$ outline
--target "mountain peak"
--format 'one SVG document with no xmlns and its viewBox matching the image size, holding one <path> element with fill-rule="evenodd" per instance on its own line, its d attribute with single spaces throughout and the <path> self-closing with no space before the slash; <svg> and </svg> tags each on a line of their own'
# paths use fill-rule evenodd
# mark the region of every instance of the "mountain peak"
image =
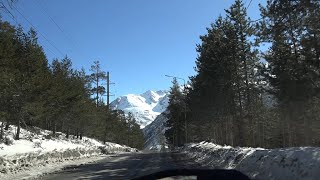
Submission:
<svg viewBox="0 0 320 180">
<path fill-rule="evenodd" d="M 147 103 L 151 105 L 152 104 L 157 103 L 157 102 L 160 97 L 156 92 L 149 90 L 144 93 L 140 95 L 145 98 L 146 102 Z"/>
<path fill-rule="evenodd" d="M 130 111 L 133 114 L 141 128 L 143 128 L 147 125 L 151 123 L 156 117 L 164 111 L 165 111 L 168 105 L 168 96 L 169 92 L 164 90 L 160 90 L 156 91 L 149 90 L 145 92 L 139 95 L 140 94 L 130 94 L 123 96 L 118 97 L 118 98 L 110 103 L 110 107 L 114 110 L 118 109 L 119 110 L 123 110 L 127 115 Z"/>
</svg>

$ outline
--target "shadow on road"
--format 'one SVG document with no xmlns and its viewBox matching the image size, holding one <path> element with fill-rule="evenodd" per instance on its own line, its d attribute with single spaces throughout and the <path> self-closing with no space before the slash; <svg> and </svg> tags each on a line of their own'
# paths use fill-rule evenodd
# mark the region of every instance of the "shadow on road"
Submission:
<svg viewBox="0 0 320 180">
<path fill-rule="evenodd" d="M 192 163 L 191 164 L 190 160 L 184 158 L 183 155 L 176 153 L 157 153 L 150 152 L 146 153 L 124 154 L 116 155 L 112 155 L 105 159 L 89 164 L 78 166 L 70 166 L 60 171 L 55 174 L 50 174 L 40 179 L 129 179 L 168 169 L 193 167 L 196 165 Z"/>
</svg>

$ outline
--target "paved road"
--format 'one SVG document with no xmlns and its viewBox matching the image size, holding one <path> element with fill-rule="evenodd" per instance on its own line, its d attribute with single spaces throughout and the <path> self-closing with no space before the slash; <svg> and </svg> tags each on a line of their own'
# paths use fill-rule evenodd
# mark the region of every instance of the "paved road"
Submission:
<svg viewBox="0 0 320 180">
<path fill-rule="evenodd" d="M 185 158 L 182 154 L 176 153 L 163 153 L 146 152 L 142 153 L 124 154 L 117 155 L 113 155 L 97 162 L 80 166 L 68 167 L 63 170 L 53 174 L 48 174 L 40 179 L 48 180 L 57 179 L 61 180 L 66 179 L 130 179 L 136 177 L 138 177 L 163 170 L 178 168 L 186 168 L 199 167 L 191 161 Z"/>
</svg>

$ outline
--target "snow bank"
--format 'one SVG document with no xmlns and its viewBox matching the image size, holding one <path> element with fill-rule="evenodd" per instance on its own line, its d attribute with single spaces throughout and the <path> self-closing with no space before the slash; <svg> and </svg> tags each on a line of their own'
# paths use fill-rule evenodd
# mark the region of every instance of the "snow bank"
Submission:
<svg viewBox="0 0 320 180">
<path fill-rule="evenodd" d="M 290 180 L 299 179 L 308 180 L 320 178 L 320 148 L 310 147 L 301 147 L 277 149 L 247 148 L 248 147 L 240 148 L 241 147 L 222 146 L 206 142 L 199 143 L 186 145 L 182 150 L 187 153 L 187 155 L 203 165 L 215 168 L 231 169 L 235 169 L 240 171 L 252 178 L 264 180 L 265 179 L 292 179 Z"/>
<path fill-rule="evenodd" d="M 2 180 L 6 180 L 25 179 L 41 179 L 41 176 L 58 171 L 62 170 L 67 167 L 81 166 L 82 165 L 87 164 L 94 163 L 97 161 L 107 158 L 111 155 L 102 155 L 100 156 L 92 156 L 89 158 L 74 159 L 74 160 L 65 161 L 57 163 L 46 164 L 45 166 L 33 166 L 32 168 L 24 170 L 19 171 L 16 173 L 11 173 L 3 174 L 0 178 Z"/>
<path fill-rule="evenodd" d="M 52 136 L 52 132 L 50 131 L 34 128 L 31 132 L 21 128 L 20 140 L 14 140 L 13 137 L 15 136 L 16 128 L 15 126 L 10 126 L 8 131 L 4 131 L 4 142 L 0 143 L 0 178 L 4 177 L 8 174 L 14 174 L 20 171 L 24 171 L 29 170 L 33 167 L 45 166 L 54 163 L 59 163 L 70 160 L 74 160 L 96 156 L 103 154 L 126 152 L 135 152 L 138 150 L 128 147 L 113 143 L 108 143 L 104 144 L 94 139 L 83 137 L 82 140 L 78 139 L 73 136 L 66 138 L 65 134 L 58 132 L 56 136 Z"/>
</svg>

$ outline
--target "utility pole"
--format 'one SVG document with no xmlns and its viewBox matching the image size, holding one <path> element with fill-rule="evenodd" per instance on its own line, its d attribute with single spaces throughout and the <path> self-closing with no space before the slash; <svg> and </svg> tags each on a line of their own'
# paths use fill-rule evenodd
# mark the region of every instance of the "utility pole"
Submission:
<svg viewBox="0 0 320 180">
<path fill-rule="evenodd" d="M 110 86 L 109 88 L 110 84 L 110 80 L 109 71 L 107 73 L 107 107 L 109 110 L 109 105 L 110 91 Z"/>
<path fill-rule="evenodd" d="M 110 85 L 112 84 L 116 84 L 114 83 L 110 83 L 110 74 L 108 70 L 107 75 L 107 107 L 109 110 L 110 96 L 114 96 L 112 95 L 110 95 Z"/>
<path fill-rule="evenodd" d="M 96 107 L 98 107 L 99 101 L 99 75 L 98 74 L 99 70 L 97 67 L 96 72 Z"/>
<path fill-rule="evenodd" d="M 107 98 L 107 108 L 109 111 L 110 106 L 109 108 L 110 100 L 110 96 L 114 96 L 112 95 L 110 95 L 110 84 L 116 84 L 114 83 L 110 83 L 110 74 L 108 70 L 107 72 L 106 81 L 107 85 L 106 83 L 107 87 L 107 93 L 106 91 L 107 95 L 106 94 Z M 108 118 L 110 117 L 107 117 L 106 120 L 106 130 L 104 134 L 104 145 L 106 141 L 106 140 L 108 125 Z"/>
</svg>

